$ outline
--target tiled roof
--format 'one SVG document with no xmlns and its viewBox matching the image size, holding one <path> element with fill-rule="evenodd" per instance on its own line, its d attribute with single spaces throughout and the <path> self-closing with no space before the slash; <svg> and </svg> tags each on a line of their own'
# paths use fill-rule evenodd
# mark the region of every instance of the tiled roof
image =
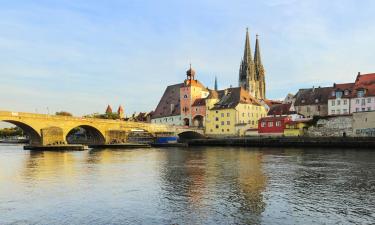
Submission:
<svg viewBox="0 0 375 225">
<path fill-rule="evenodd" d="M 207 99 L 220 99 L 224 94 L 224 90 L 218 90 L 220 91 L 213 90 L 209 90 L 209 96 L 208 94 Z"/>
<path fill-rule="evenodd" d="M 271 107 L 268 113 L 269 117 L 271 115 L 289 115 L 295 113 L 290 111 L 291 103 L 286 103 L 288 104 L 276 104 L 272 106 Z"/>
<path fill-rule="evenodd" d="M 229 88 L 225 90 L 223 96 L 220 98 L 219 102 L 216 103 L 212 109 L 217 109 L 234 108 L 239 104 L 241 103 L 250 104 L 260 105 L 260 103 L 244 89 L 241 87 L 237 87 L 235 88 Z"/>
<path fill-rule="evenodd" d="M 277 104 L 282 104 L 282 101 L 274 100 L 266 99 L 262 100 L 270 107 Z"/>
<path fill-rule="evenodd" d="M 152 114 L 152 118 L 158 118 L 172 116 L 180 115 L 181 111 L 180 110 L 180 89 L 185 84 L 181 83 L 178 83 L 180 84 L 171 85 L 167 87 L 160 101 L 155 110 Z"/>
<path fill-rule="evenodd" d="M 349 92 L 348 96 L 347 94 L 346 96 L 344 92 L 342 98 L 349 97 L 350 97 L 352 92 L 353 86 L 354 88 L 355 83 L 348 83 L 336 84 L 336 82 L 333 86 L 333 87 L 332 91 L 336 92 L 337 91 L 343 91 L 348 90 Z M 336 95 L 332 95 L 332 92 L 330 93 L 328 98 L 331 99 L 335 99 L 336 97 Z"/>
<path fill-rule="evenodd" d="M 316 87 L 318 88 L 299 89 L 299 90 L 295 96 L 295 101 L 294 105 L 297 106 L 310 105 L 314 105 L 327 104 L 329 95 L 331 95 L 333 88 L 331 87 Z"/>
<path fill-rule="evenodd" d="M 200 106 L 205 106 L 206 105 L 205 100 L 207 99 L 203 98 L 198 98 L 200 99 L 196 99 L 192 105 L 193 107 Z"/>
<path fill-rule="evenodd" d="M 361 89 L 365 89 L 365 96 L 375 96 L 375 73 L 371 73 L 373 74 L 368 74 L 358 75 L 356 79 L 354 87 L 352 93 L 352 97 L 356 97 L 357 95 L 357 91 Z"/>
</svg>

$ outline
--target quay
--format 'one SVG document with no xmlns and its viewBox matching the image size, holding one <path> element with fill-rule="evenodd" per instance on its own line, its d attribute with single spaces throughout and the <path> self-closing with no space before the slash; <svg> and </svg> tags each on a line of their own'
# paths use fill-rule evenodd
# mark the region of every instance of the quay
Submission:
<svg viewBox="0 0 375 225">
<path fill-rule="evenodd" d="M 75 144 L 70 144 L 68 145 L 26 145 L 22 148 L 24 148 L 24 150 L 43 151 L 83 151 L 88 149 L 87 146 L 83 145 Z"/>
<path fill-rule="evenodd" d="M 93 145 L 89 145 L 89 148 L 100 149 L 106 148 L 117 149 L 137 148 L 150 148 L 151 146 L 150 144 L 144 143 L 122 143 L 120 144 L 105 144 Z"/>
<path fill-rule="evenodd" d="M 189 146 L 229 146 L 252 147 L 295 147 L 309 147 L 316 148 L 314 147 L 333 148 L 370 148 L 375 149 L 375 138 L 371 137 L 243 137 L 241 138 L 235 137 L 231 138 L 218 138 L 196 139 L 189 140 L 188 143 Z"/>
</svg>

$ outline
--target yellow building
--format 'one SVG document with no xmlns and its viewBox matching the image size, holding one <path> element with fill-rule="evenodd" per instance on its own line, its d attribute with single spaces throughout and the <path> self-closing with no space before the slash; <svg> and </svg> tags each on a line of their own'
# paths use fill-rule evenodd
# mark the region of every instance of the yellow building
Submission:
<svg viewBox="0 0 375 225">
<path fill-rule="evenodd" d="M 306 121 L 289 121 L 285 124 L 284 135 L 285 136 L 303 136 L 308 127 L 307 119 Z"/>
<path fill-rule="evenodd" d="M 206 100 L 206 118 L 205 131 L 206 135 L 219 136 L 242 136 L 247 129 L 256 128 L 258 127 L 258 122 L 259 118 L 264 117 L 267 113 L 266 109 L 253 97 L 244 89 L 240 87 L 230 88 L 224 90 L 216 91 L 211 90 L 209 95 Z"/>
</svg>

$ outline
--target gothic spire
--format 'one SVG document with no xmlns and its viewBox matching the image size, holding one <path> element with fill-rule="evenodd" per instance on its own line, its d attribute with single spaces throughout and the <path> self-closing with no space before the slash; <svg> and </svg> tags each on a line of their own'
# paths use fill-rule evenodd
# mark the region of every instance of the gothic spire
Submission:
<svg viewBox="0 0 375 225">
<path fill-rule="evenodd" d="M 215 76 L 214 90 L 217 91 L 218 89 L 217 77 Z"/>
<path fill-rule="evenodd" d="M 254 55 L 254 63 L 257 65 L 262 65 L 261 58 L 259 43 L 259 36 L 257 33 L 256 38 L 255 52 Z"/>
<path fill-rule="evenodd" d="M 252 61 L 252 57 L 250 44 L 250 40 L 249 35 L 248 28 L 246 28 L 246 37 L 245 44 L 244 55 L 243 59 L 245 63 L 248 63 Z"/>
</svg>

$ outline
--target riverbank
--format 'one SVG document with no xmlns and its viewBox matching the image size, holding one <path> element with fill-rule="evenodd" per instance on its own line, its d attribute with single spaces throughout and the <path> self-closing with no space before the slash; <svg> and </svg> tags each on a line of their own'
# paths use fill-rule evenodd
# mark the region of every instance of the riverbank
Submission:
<svg viewBox="0 0 375 225">
<path fill-rule="evenodd" d="M 375 148 L 375 138 L 371 137 L 243 137 L 241 138 L 221 138 L 199 139 L 189 140 L 188 143 L 189 146 L 231 146 L 254 147 L 316 147 L 339 148 Z"/>
</svg>

